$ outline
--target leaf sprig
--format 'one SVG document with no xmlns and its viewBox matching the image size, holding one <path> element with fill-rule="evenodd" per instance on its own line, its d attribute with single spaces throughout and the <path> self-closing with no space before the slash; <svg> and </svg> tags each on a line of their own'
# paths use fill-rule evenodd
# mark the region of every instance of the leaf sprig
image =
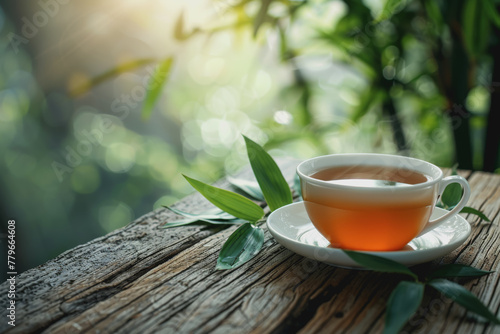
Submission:
<svg viewBox="0 0 500 334">
<path fill-rule="evenodd" d="M 187 218 L 180 221 L 167 223 L 162 227 L 171 227 L 185 225 L 199 221 L 214 224 L 243 224 L 233 232 L 223 245 L 216 264 L 216 269 L 233 269 L 243 264 L 254 257 L 260 250 L 264 241 L 264 233 L 261 227 L 256 224 L 264 218 L 264 209 L 248 198 L 237 193 L 215 187 L 184 175 L 186 180 L 209 201 L 230 216 L 224 216 L 220 213 L 207 212 L 195 215 L 186 213 L 172 208 L 167 208 Z M 265 199 L 271 211 L 293 202 L 292 192 L 274 159 L 259 145 L 244 135 L 247 151 L 250 162 L 257 184 L 247 181 L 231 179 L 231 183 L 241 191 L 253 199 L 261 200 Z"/>
<path fill-rule="evenodd" d="M 486 271 L 460 264 L 450 264 L 442 266 L 427 275 L 423 279 L 419 279 L 418 275 L 407 267 L 395 261 L 371 254 L 344 250 L 344 252 L 353 260 L 366 268 L 379 272 L 402 274 L 414 279 L 410 281 L 404 280 L 399 283 L 392 292 L 387 302 L 386 311 L 384 334 L 398 333 L 412 316 L 416 313 L 422 301 L 424 293 L 427 287 L 431 287 L 459 304 L 468 310 L 482 317 L 495 324 L 500 324 L 500 319 L 487 308 L 479 299 L 466 289 L 460 285 L 446 279 L 454 277 L 478 277 L 492 273 L 492 271 Z"/>
</svg>

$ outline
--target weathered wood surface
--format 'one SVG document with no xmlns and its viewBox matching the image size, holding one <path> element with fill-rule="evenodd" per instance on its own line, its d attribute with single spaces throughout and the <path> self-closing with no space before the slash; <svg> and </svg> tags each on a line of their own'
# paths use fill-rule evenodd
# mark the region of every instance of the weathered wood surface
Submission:
<svg viewBox="0 0 500 334">
<path fill-rule="evenodd" d="M 264 247 L 255 259 L 232 271 L 218 271 L 214 269 L 219 249 L 236 226 L 211 227 L 196 225 L 160 230 L 159 225 L 180 218 L 167 210 L 160 209 L 145 215 L 123 228 L 68 251 L 43 265 L 17 275 L 16 327 L 7 326 L 6 316 L 0 323 L 0 332 L 18 333 L 244 333 L 379 333 L 383 330 L 384 306 L 391 290 L 402 277 L 365 271 L 337 268 L 299 256 L 277 244 L 267 231 Z M 493 223 L 482 222 L 475 216 L 465 216 L 474 228 L 469 240 L 452 253 L 433 262 L 417 266 L 416 270 L 425 270 L 440 263 L 461 263 L 496 272 L 482 278 L 460 281 L 495 312 L 500 314 L 500 175 L 462 172 L 471 184 L 472 197 L 468 205 L 483 210 Z M 409 333 L 500 333 L 500 328 L 477 321 L 463 310 L 436 292 L 428 291 L 421 308 L 403 331 Z M 200 195 L 194 194 L 175 205 L 178 209 L 194 212 L 211 206 Z M 7 283 L 0 285 L 0 305 L 7 305 Z M 282 163 L 286 175 L 293 176 L 295 163 Z"/>
</svg>

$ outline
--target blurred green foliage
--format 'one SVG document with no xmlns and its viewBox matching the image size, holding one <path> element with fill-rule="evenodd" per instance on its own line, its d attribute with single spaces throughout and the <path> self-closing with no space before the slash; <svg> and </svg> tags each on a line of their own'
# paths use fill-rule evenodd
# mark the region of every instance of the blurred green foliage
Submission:
<svg viewBox="0 0 500 334">
<path fill-rule="evenodd" d="M 246 135 L 264 146 L 272 155 L 305 158 L 320 154 L 350 152 L 400 153 L 422 158 L 447 168 L 458 159 L 461 168 L 482 168 L 486 157 L 494 157 L 492 168 L 498 167 L 498 145 L 491 111 L 497 82 L 494 52 L 497 47 L 499 18 L 495 1 L 433 1 L 429 0 L 397 1 L 365 1 L 213 0 L 214 17 L 203 26 L 188 26 L 189 12 L 180 13 L 170 34 L 182 47 L 182 53 L 129 61 L 72 87 L 71 91 L 43 91 L 37 82 L 30 55 L 21 48 L 16 51 L 9 42 L 9 33 L 17 30 L 0 11 L 0 169 L 1 201 L 3 216 L 17 219 L 23 270 L 39 264 L 69 248 L 123 226 L 143 214 L 162 205 L 170 205 L 193 190 L 180 173 L 182 172 L 211 183 L 225 174 L 232 174 L 248 163 L 241 134 Z M 100 105 L 92 96 L 98 93 L 106 97 Z M 141 105 L 145 105 L 145 116 L 151 113 L 149 121 L 141 118 Z"/>
</svg>

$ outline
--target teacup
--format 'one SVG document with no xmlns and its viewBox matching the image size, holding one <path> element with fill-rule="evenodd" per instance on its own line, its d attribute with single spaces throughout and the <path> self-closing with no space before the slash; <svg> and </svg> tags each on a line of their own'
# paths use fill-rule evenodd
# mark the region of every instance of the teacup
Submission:
<svg viewBox="0 0 500 334">
<path fill-rule="evenodd" d="M 443 171 L 431 163 L 418 159 L 394 155 L 376 154 L 335 154 L 308 159 L 297 166 L 297 172 L 300 178 L 303 199 L 308 215 L 316 229 L 336 248 L 370 251 L 393 251 L 402 249 L 411 240 L 433 229 L 446 220 L 459 213 L 470 197 L 470 188 L 468 182 L 462 177 L 454 175 L 443 178 Z M 463 189 L 461 200 L 452 210 L 439 218 L 429 221 L 433 208 L 446 187 L 452 183 L 459 183 Z"/>
</svg>

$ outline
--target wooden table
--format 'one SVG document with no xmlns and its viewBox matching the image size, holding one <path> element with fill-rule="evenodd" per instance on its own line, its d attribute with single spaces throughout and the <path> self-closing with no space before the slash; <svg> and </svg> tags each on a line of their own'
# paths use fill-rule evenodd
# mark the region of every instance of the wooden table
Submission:
<svg viewBox="0 0 500 334">
<path fill-rule="evenodd" d="M 194 225 L 168 229 L 158 228 L 165 222 L 180 219 L 167 209 L 159 209 L 140 218 L 125 227 L 73 249 L 42 265 L 18 275 L 16 283 L 16 327 L 8 326 L 5 315 L 0 323 L 0 332 L 17 333 L 49 332 L 54 333 L 245 333 L 379 333 L 383 330 L 385 304 L 392 288 L 401 280 L 401 276 L 338 268 L 296 255 L 276 242 L 267 231 L 263 249 L 254 259 L 233 271 L 215 271 L 215 263 L 221 246 L 236 227 Z M 458 282 L 477 295 L 493 312 L 500 313 L 500 175 L 463 171 L 462 175 L 468 178 L 472 191 L 470 206 L 483 210 L 493 223 L 482 222 L 474 215 L 465 216 L 472 226 L 472 235 L 463 245 L 450 254 L 433 262 L 416 266 L 417 270 L 442 263 L 461 263 L 496 272 L 478 279 L 462 279 Z M 422 307 L 403 330 L 408 333 L 500 333 L 500 327 L 478 322 L 461 308 L 434 291 L 426 291 Z M 176 208 L 193 213 L 213 206 L 197 193 L 177 203 Z M 4 314 L 7 303 L 7 282 L 0 286 L 0 301 Z M 294 174 L 295 163 L 280 163 L 288 179 Z M 230 187 L 223 180 L 218 186 Z"/>
</svg>

